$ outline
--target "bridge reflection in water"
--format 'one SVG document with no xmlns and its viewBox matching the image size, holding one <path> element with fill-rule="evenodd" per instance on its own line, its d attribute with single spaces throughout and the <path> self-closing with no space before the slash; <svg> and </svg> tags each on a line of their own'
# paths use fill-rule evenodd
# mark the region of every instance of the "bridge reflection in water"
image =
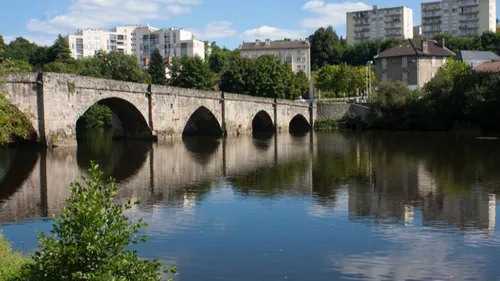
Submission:
<svg viewBox="0 0 500 281">
<path fill-rule="evenodd" d="M 96 160 L 104 170 L 106 175 L 115 177 L 120 187 L 118 199 L 142 198 L 141 211 L 148 211 L 156 205 L 184 204 L 188 207 L 214 189 L 221 179 L 229 183 L 235 193 L 244 196 L 297 196 L 313 198 L 314 206 L 309 212 L 311 216 L 327 216 L 344 211 L 350 221 L 366 224 L 389 224 L 403 227 L 417 224 L 429 227 L 452 227 L 462 230 L 486 230 L 481 235 L 491 235 L 495 228 L 497 187 L 495 183 L 500 181 L 495 169 L 500 164 L 500 160 L 490 156 L 500 154 L 496 145 L 429 134 L 415 146 L 413 135 L 394 135 L 308 134 L 298 137 L 286 134 L 274 136 L 265 134 L 259 138 L 244 137 L 220 139 L 205 137 L 188 137 L 161 145 L 142 142 L 96 142 L 82 143 L 77 147 L 62 147 L 45 151 L 15 150 L 0 156 L 4 158 L 3 176 L 0 185 L 0 222 L 7 223 L 42 218 L 59 211 L 68 195 L 68 184 L 86 173 L 90 160 Z"/>
</svg>

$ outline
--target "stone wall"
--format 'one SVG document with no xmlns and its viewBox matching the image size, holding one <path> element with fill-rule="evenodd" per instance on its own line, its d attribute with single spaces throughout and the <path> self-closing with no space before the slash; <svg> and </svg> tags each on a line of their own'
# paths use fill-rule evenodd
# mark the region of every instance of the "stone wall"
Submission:
<svg viewBox="0 0 500 281">
<path fill-rule="evenodd" d="M 360 118 L 365 121 L 370 111 L 370 108 L 362 105 L 357 104 L 343 103 L 325 103 L 317 105 L 317 113 L 316 120 L 336 120 L 340 119 L 346 115 L 350 113 L 362 117 Z"/>
</svg>

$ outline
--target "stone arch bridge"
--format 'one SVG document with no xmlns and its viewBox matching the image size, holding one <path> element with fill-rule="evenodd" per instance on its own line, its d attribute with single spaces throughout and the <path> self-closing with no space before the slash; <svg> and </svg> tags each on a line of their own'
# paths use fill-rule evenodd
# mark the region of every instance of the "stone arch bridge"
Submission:
<svg viewBox="0 0 500 281">
<path fill-rule="evenodd" d="M 302 102 L 210 91 L 204 91 L 164 86 L 135 83 L 64 74 L 48 73 L 7 74 L 5 81 L 6 96 L 19 110 L 28 116 L 41 142 L 49 146 L 71 145 L 76 143 L 77 120 L 95 103 L 107 105 L 114 112 L 114 137 L 119 138 L 148 139 L 161 140 L 184 135 L 233 135 L 257 133 L 272 133 L 286 131 L 293 133 L 302 133 L 310 130 L 316 113 L 316 105 Z"/>
</svg>

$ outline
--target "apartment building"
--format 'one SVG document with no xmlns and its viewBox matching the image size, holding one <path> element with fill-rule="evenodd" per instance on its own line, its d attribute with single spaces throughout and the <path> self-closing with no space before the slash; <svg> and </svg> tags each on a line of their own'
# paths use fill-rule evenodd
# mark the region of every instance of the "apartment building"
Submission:
<svg viewBox="0 0 500 281">
<path fill-rule="evenodd" d="M 405 6 L 399 7 L 383 8 L 379 9 L 374 5 L 372 10 L 352 12 L 347 13 L 346 21 L 347 33 L 347 42 L 350 46 L 363 41 L 378 39 L 394 38 L 399 39 L 408 39 L 413 37 L 413 10 Z"/>
<path fill-rule="evenodd" d="M 127 54 L 136 56 L 141 66 L 149 59 L 152 53 L 156 48 L 160 50 L 161 54 L 165 57 L 171 56 L 175 57 L 180 56 L 198 56 L 204 60 L 205 54 L 205 49 L 204 42 L 195 39 L 192 33 L 180 28 L 174 28 L 160 29 L 152 27 L 148 25 L 144 26 L 128 25 L 130 26 L 118 26 L 106 31 L 102 29 L 89 29 L 79 30 L 74 34 L 68 36 L 68 40 L 72 54 L 75 59 L 81 59 L 94 55 L 99 51 L 119 51 Z"/>
<path fill-rule="evenodd" d="M 410 39 L 399 45 L 388 49 L 378 54 L 375 58 L 375 74 L 378 81 L 385 82 L 391 82 L 402 81 L 411 89 L 422 87 L 433 78 L 438 69 L 445 64 L 447 58 L 455 56 L 455 54 L 445 47 L 445 38 L 438 41 L 432 40 Z"/>
<path fill-rule="evenodd" d="M 137 57 L 141 66 L 145 66 L 149 60 L 153 51 L 158 48 L 163 57 L 178 57 L 185 56 L 192 57 L 197 56 L 205 60 L 205 43 L 199 40 L 195 39 L 194 35 L 190 32 L 179 28 L 173 28 L 159 29 L 148 26 L 143 27 L 138 27 L 133 34 L 135 51 Z"/>
<path fill-rule="evenodd" d="M 132 25 L 130 26 L 118 26 L 106 31 L 102 29 L 87 29 L 79 30 L 74 34 L 68 35 L 68 40 L 72 54 L 75 59 L 82 59 L 82 58 L 95 55 L 99 51 L 120 51 L 126 54 L 134 54 L 132 47 L 132 34 L 137 26 Z"/>
<path fill-rule="evenodd" d="M 240 55 L 245 58 L 251 59 L 255 59 L 263 55 L 274 55 L 278 57 L 283 61 L 289 64 L 294 72 L 303 71 L 310 80 L 311 73 L 310 44 L 308 40 L 304 40 L 286 41 L 282 40 L 278 41 L 272 41 L 268 39 L 264 41 L 257 40 L 254 42 L 244 42 L 240 49 Z"/>
<path fill-rule="evenodd" d="M 496 27 L 496 0 L 442 0 L 444 1 L 421 3 L 421 24 L 424 38 L 432 38 L 440 33 L 452 34 L 453 36 L 466 37 L 474 35 L 479 35 L 485 31 L 495 31 Z"/>
<path fill-rule="evenodd" d="M 413 38 L 418 38 L 422 36 L 422 26 L 420 25 L 418 25 L 413 27 Z"/>
</svg>

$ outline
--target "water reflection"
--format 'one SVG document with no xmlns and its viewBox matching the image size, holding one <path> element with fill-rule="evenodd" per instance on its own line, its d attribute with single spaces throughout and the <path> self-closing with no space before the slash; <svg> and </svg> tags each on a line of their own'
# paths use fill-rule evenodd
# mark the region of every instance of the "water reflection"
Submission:
<svg viewBox="0 0 500 281">
<path fill-rule="evenodd" d="M 23 151 L 1 154 L 0 215 L 1 222 L 21 222 L 40 218 L 59 210 L 67 195 L 66 185 L 84 172 L 90 159 L 96 159 L 108 174 L 120 179 L 118 199 L 142 198 L 142 204 L 129 212 L 131 217 L 144 217 L 150 226 L 146 231 L 154 242 L 143 247 L 147 256 L 176 261 L 185 273 L 182 278 L 188 280 L 250 280 L 254 279 L 273 280 L 294 276 L 309 280 L 321 280 L 347 278 L 370 280 L 425 280 L 455 277 L 487 280 L 500 274 L 494 262 L 500 253 L 500 236 L 495 230 L 500 178 L 497 169 L 500 163 L 500 141 L 479 140 L 470 135 L 369 133 L 365 134 L 315 134 L 298 137 L 289 135 L 271 135 L 264 138 L 185 138 L 165 144 L 149 144 L 109 142 L 82 144 L 77 148 L 62 148 L 36 153 Z M 245 268 L 262 268 L 259 278 Z M 300 270 L 304 257 L 309 261 L 308 269 Z M 12 234 L 17 228 L 10 225 Z"/>
</svg>

